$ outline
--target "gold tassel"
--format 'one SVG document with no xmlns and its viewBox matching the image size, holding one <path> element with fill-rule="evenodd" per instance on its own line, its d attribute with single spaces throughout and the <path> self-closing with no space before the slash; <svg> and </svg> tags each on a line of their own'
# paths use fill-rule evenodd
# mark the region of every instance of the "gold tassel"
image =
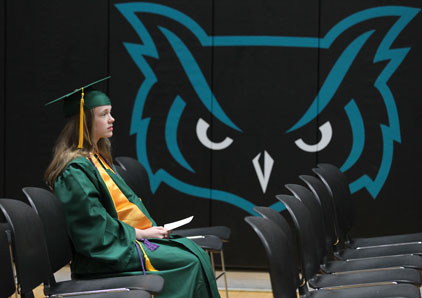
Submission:
<svg viewBox="0 0 422 298">
<path fill-rule="evenodd" d="M 143 253 L 145 260 L 145 264 L 147 272 L 148 271 L 159 271 L 153 267 L 150 260 L 145 252 L 144 248 L 143 247 L 140 242 L 136 240 L 137 243 L 141 249 Z"/>
<path fill-rule="evenodd" d="M 79 139 L 78 148 L 81 149 L 83 148 L 83 140 L 84 132 L 83 134 L 84 126 L 84 88 L 81 88 L 81 92 L 80 109 L 80 116 L 79 135 Z"/>
</svg>

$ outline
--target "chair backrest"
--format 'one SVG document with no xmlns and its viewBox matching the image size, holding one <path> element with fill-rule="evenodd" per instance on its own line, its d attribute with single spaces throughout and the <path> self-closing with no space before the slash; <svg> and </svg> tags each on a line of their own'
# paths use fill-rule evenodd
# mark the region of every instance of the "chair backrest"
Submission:
<svg viewBox="0 0 422 298">
<path fill-rule="evenodd" d="M 125 156 L 120 156 L 115 158 L 115 162 L 116 168 L 119 174 L 130 188 L 135 192 L 138 197 L 140 197 L 147 208 L 151 206 L 153 197 L 150 186 L 149 179 L 147 172 L 143 166 L 139 161 L 134 158 Z"/>
<path fill-rule="evenodd" d="M 8 229 L 8 223 L 0 223 L 0 282 L 0 297 L 10 297 L 16 290 L 14 278 L 13 273 L 11 258 L 10 254 L 9 243 L 6 230 Z"/>
<path fill-rule="evenodd" d="M 288 240 L 289 239 L 294 239 L 295 235 L 293 234 L 289 224 L 285 218 L 280 213 L 273 209 L 269 207 L 263 206 L 257 206 L 252 209 L 255 211 L 261 216 L 265 218 L 269 219 L 278 225 L 280 228 L 285 234 Z"/>
<path fill-rule="evenodd" d="M 336 166 L 332 164 L 328 163 L 318 163 L 316 167 L 321 168 L 333 174 L 339 181 L 343 186 L 347 188 L 346 191 L 349 191 L 348 183 L 346 175 Z"/>
<path fill-rule="evenodd" d="M 72 248 L 70 240 L 68 236 L 64 210 L 62 205 L 58 198 L 50 191 L 42 188 L 34 187 L 26 187 L 22 189 L 29 204 L 39 216 L 43 225 L 44 234 L 46 238 L 51 267 L 54 273 L 69 263 L 72 257 Z"/>
<path fill-rule="evenodd" d="M 296 233 L 293 231 L 296 231 L 295 227 L 291 227 L 293 224 L 292 219 L 288 213 L 288 220 L 280 213 L 273 209 L 269 207 L 265 206 L 257 206 L 252 209 L 255 211 L 261 216 L 270 220 L 276 224 L 283 232 L 288 240 L 288 244 L 292 250 L 297 251 L 298 249 L 298 241 Z M 297 253 L 297 258 L 298 268 L 301 268 L 301 260 Z"/>
<path fill-rule="evenodd" d="M 300 282 L 297 262 L 296 251 L 290 249 L 289 242 L 285 235 L 278 225 L 266 218 L 253 216 L 249 216 L 244 219 L 253 229 L 255 231 L 264 247 L 267 257 L 269 266 L 271 285 L 272 285 L 273 295 L 276 298 L 297 298 L 296 290 Z"/>
<path fill-rule="evenodd" d="M 315 168 L 311 170 L 314 172 L 327 188 L 329 192 L 333 199 L 339 228 L 338 233 L 339 238 L 343 241 L 347 240 L 347 236 L 354 223 L 355 211 L 354 205 L 349 193 L 346 190 L 341 180 L 334 171 L 330 171 L 329 169 L 325 168 Z"/>
<path fill-rule="evenodd" d="M 335 212 L 335 208 L 333 200 L 327 189 L 323 183 L 317 178 L 313 176 L 305 175 L 298 176 L 307 186 L 311 190 L 314 195 L 314 197 L 319 203 L 322 208 L 324 219 L 324 223 L 326 235 L 326 241 L 332 245 L 336 243 L 337 239 L 337 234 L 338 224 Z"/>
<path fill-rule="evenodd" d="M 12 242 L 12 253 L 14 258 L 18 282 L 22 297 L 25 297 L 27 293 L 32 293 L 32 290 L 42 283 L 48 283 L 49 278 L 52 273 L 50 267 L 49 258 L 42 223 L 39 217 L 31 207 L 23 202 L 11 199 L 0 199 L 0 209 L 10 226 Z"/>
<path fill-rule="evenodd" d="M 292 218 L 297 232 L 302 269 L 304 277 L 308 280 L 312 278 L 315 274 L 319 272 L 320 264 L 322 260 L 320 258 L 320 252 L 317 251 L 317 238 L 318 236 L 311 217 L 311 215 L 307 208 L 300 200 L 293 196 L 287 195 L 276 195 L 276 198 L 282 202 L 286 207 Z"/>
<path fill-rule="evenodd" d="M 321 206 L 315 198 L 311 191 L 305 187 L 301 185 L 295 184 L 286 184 L 285 187 L 298 199 L 304 204 L 310 213 L 316 237 L 316 246 L 315 246 L 318 257 L 321 261 L 327 254 L 329 250 L 330 252 L 332 243 L 327 243 L 325 228 L 324 223 L 323 214 Z"/>
</svg>

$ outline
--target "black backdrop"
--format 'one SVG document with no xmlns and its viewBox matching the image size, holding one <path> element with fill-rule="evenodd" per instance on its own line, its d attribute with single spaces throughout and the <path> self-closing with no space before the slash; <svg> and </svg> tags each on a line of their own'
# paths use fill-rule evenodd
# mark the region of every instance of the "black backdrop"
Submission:
<svg viewBox="0 0 422 298">
<path fill-rule="evenodd" d="M 349 114 L 346 109 L 352 100 L 359 109 L 365 132 L 362 152 L 353 165 L 345 171 L 351 182 L 366 174 L 374 180 L 380 170 L 382 160 L 388 161 L 388 146 L 393 146 L 391 165 L 373 195 L 363 187 L 353 194 L 357 209 L 357 222 L 352 234 L 360 236 L 420 231 L 421 222 L 418 189 L 421 160 L 419 152 L 420 78 L 422 41 L 418 29 L 422 26 L 420 12 L 411 18 L 412 9 L 402 15 L 410 21 L 392 40 L 392 48 L 411 48 L 387 81 L 388 91 L 374 87 L 392 57 L 400 57 L 400 53 L 386 53 L 391 58 L 376 60 L 378 49 L 399 18 L 382 12 L 380 17 L 363 19 L 344 31 L 324 49 L 324 37 L 334 26 L 355 13 L 383 6 L 422 7 L 421 1 L 357 1 L 349 2 L 329 0 L 311 1 L 151 1 L 161 5 L 152 13 L 139 12 L 132 16 L 142 21 L 157 50 L 157 55 L 140 51 L 132 56 L 127 52 L 132 44 L 136 50 L 144 42 L 131 25 L 116 5 L 131 1 L 42 1 L 6 0 L 0 6 L 0 64 L 1 116 L 0 127 L 0 196 L 20 198 L 22 186 L 43 186 L 42 175 L 49 161 L 55 140 L 64 122 L 59 105 L 44 107 L 44 103 L 89 82 L 111 74 L 112 79 L 100 87 L 112 97 L 115 122 L 115 135 L 112 140 L 114 156 L 129 155 L 148 162 L 156 188 L 151 213 L 159 224 L 195 214 L 193 226 L 225 224 L 232 228 L 232 239 L 225 247 L 226 261 L 229 266 L 263 268 L 265 264 L 260 244 L 242 218 L 250 213 L 245 206 L 275 204 L 274 194 L 287 192 L 282 185 L 289 183 L 300 183 L 296 175 L 311 174 L 310 170 L 317 162 L 326 161 L 342 166 L 360 135 L 354 136 Z M 327 106 L 323 106 L 319 90 L 327 87 L 329 74 L 340 58 L 346 59 L 350 56 L 342 55 L 351 43 L 371 31 Z M 389 135 L 382 132 L 380 124 L 393 126 L 385 105 L 390 90 L 398 115 L 400 142 L 389 141 Z M 332 130 L 332 139 L 327 147 L 317 152 L 304 152 L 294 142 L 301 138 L 305 143 L 314 144 L 323 137 L 318 128 L 329 120 Z M 229 138 L 233 143 L 221 150 L 210 150 L 201 142 L 196 131 L 199 118 L 210 125 L 205 137 L 217 143 Z M 259 180 L 252 161 L 259 154 L 260 169 L 264 168 L 264 156 L 274 161 L 266 188 Z M 138 93 L 146 80 L 145 69 L 135 65 L 143 57 L 158 79 L 145 96 Z M 316 97 L 318 104 L 315 111 L 318 115 L 296 130 L 288 131 L 304 114 Z M 263 37 L 292 37 L 288 45 L 250 45 Z M 206 46 L 183 21 L 190 17 L 212 41 Z M 190 55 L 200 70 L 190 78 L 181 61 Z M 142 114 L 133 113 L 135 103 L 144 98 Z M 144 133 L 134 130 L 148 118 L 149 123 Z M 175 52 L 169 36 L 175 36 L 181 42 Z M 311 46 L 298 46 L 296 41 L 309 38 Z M 196 89 L 201 78 L 209 88 Z M 231 36 L 227 39 L 219 45 L 218 37 Z M 182 58 L 180 45 L 187 48 Z M 170 14 L 165 15 L 166 7 L 172 7 Z M 236 40 L 248 40 L 243 46 Z M 217 111 L 220 106 L 226 119 Z M 237 203 L 233 198 L 241 198 L 242 203 Z M 164 172 L 169 176 L 158 176 Z"/>
</svg>

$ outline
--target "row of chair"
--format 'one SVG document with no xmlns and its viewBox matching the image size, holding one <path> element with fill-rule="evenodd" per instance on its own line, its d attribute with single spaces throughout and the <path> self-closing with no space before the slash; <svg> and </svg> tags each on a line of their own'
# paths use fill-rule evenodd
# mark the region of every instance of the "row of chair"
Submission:
<svg viewBox="0 0 422 298">
<path fill-rule="evenodd" d="M 33 187 L 25 187 L 23 191 L 27 201 L 23 202 L 7 199 L 0 199 L 0 208 L 4 216 L 0 221 L 5 229 L 5 233 L 9 233 L 9 243 L 13 249 L 13 263 L 16 267 L 18 291 L 21 293 L 21 297 L 32 297 L 32 290 L 43 282 L 44 292 L 47 297 L 74 295 L 80 293 L 85 296 L 90 293 L 105 295 L 104 297 L 132 297 L 131 295 L 138 297 L 147 297 L 151 294 L 158 294 L 163 288 L 164 280 L 156 275 L 151 275 L 89 280 L 73 280 L 57 283 L 53 274 L 71 262 L 72 252 L 71 243 L 67 233 L 64 212 L 60 202 L 53 193 L 45 189 Z M 223 250 L 223 243 L 229 240 L 231 232 L 230 228 L 225 226 L 212 226 L 207 227 L 188 229 L 178 229 L 175 233 L 182 236 L 190 238 L 210 254 L 213 269 L 215 273 L 214 253 L 220 254 L 222 271 L 216 278 L 224 277 L 226 296 L 228 298 L 228 291 Z M 152 195 L 146 171 L 136 159 L 129 157 L 116 157 L 115 162 L 115 168 L 125 181 L 144 202 L 148 207 L 152 202 Z M 28 220 L 36 223 L 32 226 L 37 230 L 29 235 L 17 231 L 21 228 L 23 232 Z M 2 297 L 8 297 L 5 293 L 16 290 L 16 285 L 10 286 L 2 283 L 1 292 Z M 29 254 L 25 247 L 29 244 L 33 245 L 35 253 Z M 6 270 L 2 276 L 9 278 L 11 273 Z M 40 263 L 35 266 L 34 256 Z M 2 240 L 2 245 L 7 242 Z M 7 257 L 5 253 L 2 257 Z M 103 296 L 94 296 L 100 298 Z"/>
<path fill-rule="evenodd" d="M 0 236 L 1 280 L 0 297 L 8 297 L 17 291 L 22 298 L 29 297 L 34 297 L 33 290 L 43 283 L 45 297 L 67 297 L 65 296 L 92 298 L 115 298 L 137 297 L 146 298 L 161 292 L 164 285 L 164 279 L 157 275 L 123 276 L 85 280 L 75 279 L 57 282 L 53 274 L 70 262 L 72 255 L 71 244 L 67 234 L 64 211 L 60 202 L 50 191 L 39 188 L 29 187 L 23 189 L 27 202 L 7 198 L 0 199 L 0 221 L 1 225 Z M 16 284 L 13 271 L 16 275 Z"/>
<path fill-rule="evenodd" d="M 348 235 L 354 220 L 354 208 L 345 176 L 338 168 L 330 164 L 318 164 L 318 168 L 312 169 L 316 176 L 306 175 L 298 176 L 305 185 L 293 184 L 284 185 L 291 195 L 283 194 L 276 196 L 285 206 L 290 218 L 289 222 L 279 213 L 269 207 L 256 207 L 255 211 L 261 216 L 250 216 L 245 218 L 246 222 L 252 226 L 263 244 L 269 260 L 271 281 L 274 297 L 331 297 L 421 297 L 419 289 L 422 283 L 419 271 L 422 267 L 422 234 L 414 234 L 353 239 Z"/>
</svg>

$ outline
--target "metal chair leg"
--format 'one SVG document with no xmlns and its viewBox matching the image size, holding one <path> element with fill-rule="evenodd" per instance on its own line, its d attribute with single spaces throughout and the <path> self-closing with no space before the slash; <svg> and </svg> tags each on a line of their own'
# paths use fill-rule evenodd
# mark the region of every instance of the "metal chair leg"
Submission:
<svg viewBox="0 0 422 298">
<path fill-rule="evenodd" d="M 223 250 L 221 250 L 220 253 L 221 262 L 222 270 L 222 274 L 224 274 L 224 279 L 226 295 L 226 298 L 229 298 L 228 291 L 227 279 L 225 267 L 224 258 Z"/>
<path fill-rule="evenodd" d="M 216 275 L 215 270 L 215 265 L 214 260 L 213 251 L 209 250 L 208 251 L 209 256 L 210 254 L 211 264 L 214 274 L 214 276 Z"/>
<path fill-rule="evenodd" d="M 224 257 L 223 250 L 217 251 L 211 250 L 207 250 L 208 254 L 209 253 L 211 261 L 211 265 L 214 273 L 215 279 L 217 280 L 222 276 L 224 276 L 224 281 L 226 296 L 226 298 L 229 298 L 228 289 L 227 279 L 225 267 Z M 222 271 L 218 276 L 216 275 L 214 257 L 214 253 L 220 253 L 220 257 L 221 261 Z"/>
</svg>

